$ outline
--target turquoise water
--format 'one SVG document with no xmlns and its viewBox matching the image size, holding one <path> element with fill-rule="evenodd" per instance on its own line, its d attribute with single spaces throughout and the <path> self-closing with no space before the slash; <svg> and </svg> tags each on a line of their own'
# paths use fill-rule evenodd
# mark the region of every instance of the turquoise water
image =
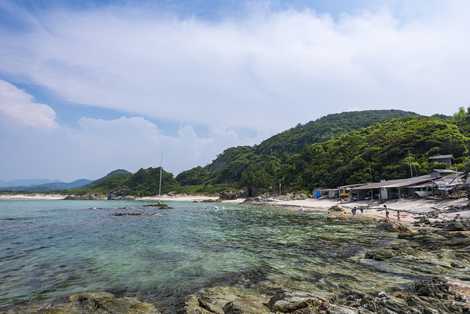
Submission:
<svg viewBox="0 0 470 314">
<path fill-rule="evenodd" d="M 142 206 L 145 202 L 103 201 L 0 201 L 0 308 L 11 306 L 20 302 L 49 300 L 75 292 L 104 290 L 123 295 L 135 295 L 145 300 L 155 301 L 168 309 L 176 305 L 187 295 L 203 287 L 243 282 L 247 285 L 262 281 L 270 281 L 285 285 L 293 284 L 299 286 L 313 284 L 325 290 L 337 289 L 341 285 L 365 290 L 407 279 L 409 272 L 401 274 L 382 272 L 359 263 L 359 257 L 366 249 L 392 239 L 392 235 L 379 232 L 368 223 L 348 222 L 327 222 L 323 214 L 290 211 L 283 209 L 230 205 L 217 205 L 177 202 L 169 203 L 174 209 L 160 210 Z M 145 211 L 143 216 L 112 216 L 123 211 Z"/>
</svg>

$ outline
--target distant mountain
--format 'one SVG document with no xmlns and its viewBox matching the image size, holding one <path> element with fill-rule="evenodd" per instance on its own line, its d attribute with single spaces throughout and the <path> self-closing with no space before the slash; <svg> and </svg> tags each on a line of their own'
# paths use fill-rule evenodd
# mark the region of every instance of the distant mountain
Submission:
<svg viewBox="0 0 470 314">
<path fill-rule="evenodd" d="M 146 169 L 140 169 L 134 174 L 126 170 L 120 169 L 111 172 L 105 176 L 81 188 L 73 191 L 77 193 L 104 193 L 113 192 L 116 194 L 142 196 L 147 196 L 156 195 L 158 191 L 160 176 L 160 167 L 154 168 L 151 167 Z M 162 193 L 166 193 L 177 190 L 180 184 L 176 181 L 171 173 L 164 170 L 162 172 Z"/>
<path fill-rule="evenodd" d="M 27 186 L 10 186 L 0 187 L 0 190 L 6 191 L 19 192 L 45 192 L 62 191 L 70 189 L 80 188 L 86 185 L 91 183 L 93 181 L 86 179 L 80 179 L 68 183 L 59 181 Z"/>
<path fill-rule="evenodd" d="M 57 182 L 56 180 L 44 179 L 19 179 L 17 180 L 12 180 L 6 181 L 0 180 L 0 188 L 7 187 L 24 187 L 44 184 Z"/>
</svg>

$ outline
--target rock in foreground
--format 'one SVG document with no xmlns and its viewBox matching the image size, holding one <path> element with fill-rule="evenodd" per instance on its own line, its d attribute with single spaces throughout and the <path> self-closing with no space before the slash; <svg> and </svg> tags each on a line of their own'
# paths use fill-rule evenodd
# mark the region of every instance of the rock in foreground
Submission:
<svg viewBox="0 0 470 314">
<path fill-rule="evenodd" d="M 32 314 L 86 314 L 90 313 L 97 314 L 161 314 L 152 304 L 141 302 L 138 299 L 129 297 L 118 298 L 109 293 L 103 292 L 99 292 L 97 293 L 85 293 L 75 294 L 68 297 L 65 303 L 60 304 L 36 305 L 26 306 L 5 312 L 5 314 L 21 314 L 25 313 Z"/>
</svg>

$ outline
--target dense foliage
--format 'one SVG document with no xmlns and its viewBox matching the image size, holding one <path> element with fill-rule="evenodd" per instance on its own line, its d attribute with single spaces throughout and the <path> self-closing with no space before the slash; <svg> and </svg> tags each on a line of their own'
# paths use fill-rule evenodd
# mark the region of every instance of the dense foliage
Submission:
<svg viewBox="0 0 470 314">
<path fill-rule="evenodd" d="M 197 167 L 180 173 L 175 179 L 172 174 L 164 171 L 162 194 L 170 191 L 190 193 L 216 193 L 224 190 L 243 188 L 252 194 L 265 191 L 276 192 L 285 192 L 291 190 L 310 190 L 317 187 L 336 187 L 341 185 L 408 177 L 411 173 L 415 175 L 426 174 L 434 168 L 440 168 L 446 166 L 430 162 L 428 157 L 440 154 L 452 154 L 456 159 L 456 167 L 462 169 L 470 162 L 468 157 L 470 138 L 470 110 L 462 109 L 452 117 L 438 115 L 424 117 L 411 113 L 397 110 L 352 112 L 330 115 L 309 123 L 301 125 L 272 137 L 256 146 L 241 146 L 227 149 L 210 164 L 204 167 Z M 120 169 L 86 187 L 88 191 L 108 192 L 112 190 L 123 190 L 132 195 L 144 196 L 157 194 L 160 168 L 140 169 L 135 175 Z"/>
<path fill-rule="evenodd" d="M 351 132 L 345 135 L 337 137 L 326 142 L 309 146 L 300 154 L 293 159 L 294 173 L 298 174 L 299 181 L 290 183 L 306 188 L 323 187 L 335 187 L 341 185 L 408 177 L 413 171 L 414 175 L 426 174 L 435 168 L 441 168 L 446 166 L 430 162 L 428 157 L 441 154 L 453 154 L 456 159 L 457 166 L 463 165 L 468 155 L 469 138 L 463 134 L 455 123 L 437 118 L 420 117 L 414 118 L 399 119 L 383 122 L 362 130 Z"/>
<path fill-rule="evenodd" d="M 262 154 L 277 154 L 275 155 L 290 154 L 300 152 L 306 145 L 325 141 L 335 136 L 366 127 L 385 120 L 415 116 L 415 113 L 398 110 L 368 110 L 364 111 L 346 112 L 328 115 L 307 123 L 304 125 L 299 125 L 293 128 L 278 134 L 264 141 L 256 147 L 256 152 Z"/>
<path fill-rule="evenodd" d="M 205 167 L 197 167 L 181 173 L 176 178 L 182 186 L 198 185 L 202 190 L 204 186 L 214 187 L 219 185 L 241 187 L 262 191 L 266 190 L 275 191 L 283 190 L 282 186 L 288 188 L 296 181 L 299 174 L 293 172 L 292 158 L 299 153 L 308 145 L 318 143 L 329 139 L 337 135 L 344 134 L 350 131 L 360 129 L 381 121 L 405 117 L 418 116 L 414 113 L 396 110 L 368 110 L 370 111 L 350 112 L 329 115 L 303 125 L 299 125 L 291 129 L 274 136 L 254 147 L 242 146 L 227 149 L 215 159 L 212 163 Z"/>
</svg>

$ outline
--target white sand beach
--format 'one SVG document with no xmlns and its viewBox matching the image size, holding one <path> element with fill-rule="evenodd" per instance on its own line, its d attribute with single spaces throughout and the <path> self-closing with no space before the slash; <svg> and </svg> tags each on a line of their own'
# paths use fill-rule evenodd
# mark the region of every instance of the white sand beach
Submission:
<svg viewBox="0 0 470 314">
<path fill-rule="evenodd" d="M 402 199 L 389 201 L 385 203 L 369 202 L 364 201 L 343 203 L 335 200 L 326 199 L 320 200 L 315 199 L 295 200 L 291 200 L 287 201 L 277 200 L 273 202 L 265 203 L 277 206 L 284 206 L 295 207 L 307 211 L 311 210 L 320 211 L 326 211 L 333 206 L 340 205 L 345 208 L 350 209 L 354 207 L 364 208 L 364 215 L 372 218 L 385 219 L 385 212 L 382 205 L 386 205 L 390 211 L 390 219 L 396 220 L 396 211 L 400 209 L 400 217 L 402 222 L 413 222 L 416 217 L 420 214 L 437 210 L 444 210 L 449 207 L 456 206 L 465 206 L 469 201 L 465 198 L 453 200 L 443 200 L 439 201 L 435 200 L 417 199 Z M 453 219 L 457 213 L 444 213 L 439 215 L 441 219 Z M 470 217 L 470 210 L 458 212 L 462 218 Z"/>
<path fill-rule="evenodd" d="M 67 195 L 57 194 L 44 194 L 39 193 L 35 194 L 0 194 L 0 200 L 63 200 L 66 196 Z"/>
</svg>

